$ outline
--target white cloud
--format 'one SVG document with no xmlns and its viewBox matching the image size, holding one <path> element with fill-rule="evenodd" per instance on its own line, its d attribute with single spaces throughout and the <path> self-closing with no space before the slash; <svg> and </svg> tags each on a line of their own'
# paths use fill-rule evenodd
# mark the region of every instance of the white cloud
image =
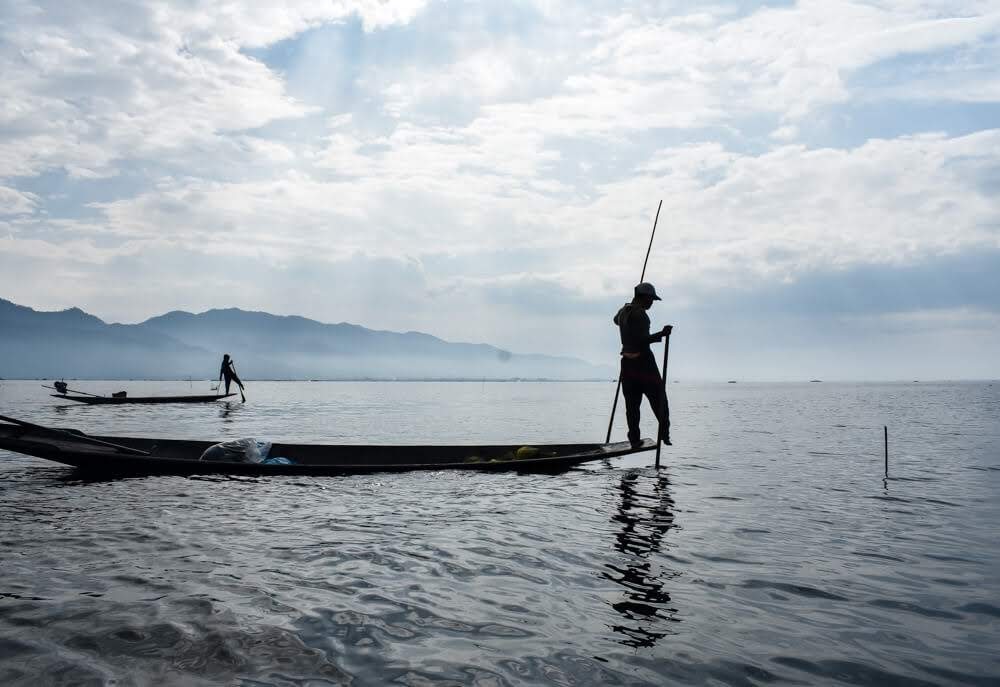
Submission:
<svg viewBox="0 0 1000 687">
<path fill-rule="evenodd" d="M 733 21 L 723 15 L 693 23 L 689 17 L 673 17 L 659 21 L 627 16 L 609 26 L 593 53 L 598 69 L 612 76 L 626 100 L 616 99 L 633 117 L 637 110 L 649 125 L 671 126 L 657 120 L 657 108 L 696 110 L 703 121 L 730 118 L 751 112 L 772 112 L 791 120 L 803 118 L 819 107 L 849 99 L 849 90 L 844 78 L 852 71 L 891 57 L 942 50 L 994 38 L 1000 25 L 1000 13 L 994 5 L 989 13 L 978 16 L 941 16 L 947 8 L 906 3 L 883 6 L 836 0 L 803 0 L 792 7 L 763 9 Z M 632 82 L 662 89 L 658 97 L 629 99 L 621 84 Z M 1000 80 L 995 71 L 982 79 L 991 86 Z M 596 80 L 589 90 L 596 96 L 603 92 Z M 976 98 L 971 90 L 965 97 Z"/>
<path fill-rule="evenodd" d="M 22 192 L 8 187 L 0 186 L 0 215 L 16 215 L 29 214 L 35 211 L 38 204 L 38 199 L 37 195 L 27 192 Z"/>
<path fill-rule="evenodd" d="M 652 263 L 678 283 L 709 280 L 736 285 L 742 277 L 769 275 L 780 278 L 826 266 L 865 263 L 899 263 L 957 251 L 1000 246 L 1000 210 L 991 191 L 976 184 L 1000 164 L 1000 129 L 954 138 L 928 135 L 889 140 L 874 140 L 851 150 L 827 149 L 811 150 L 801 146 L 783 146 L 758 156 L 734 156 L 714 147 L 687 147 L 661 151 L 651 167 L 665 171 L 606 187 L 601 203 L 616 207 L 628 206 L 643 198 L 662 195 L 671 251 L 658 252 Z M 595 207 L 591 214 L 605 216 L 605 207 Z"/>
<path fill-rule="evenodd" d="M 360 2 L 254 4 L 241 6 L 230 3 L 188 2 L 173 5 L 136 2 L 90 7 L 55 2 L 36 5 L 18 0 L 4 7 L 0 20 L 0 70 L 5 74 L 0 93 L 0 177 L 28 176 L 59 168 L 81 177 L 112 175 L 118 160 L 151 159 L 185 150 L 185 163 L 196 168 L 199 156 L 211 155 L 227 132 L 257 128 L 278 119 L 301 117 L 313 110 L 287 96 L 282 78 L 241 50 L 291 37 L 311 26 L 357 15 L 371 28 L 410 20 L 422 2 Z M 251 148 L 247 158 L 261 151 Z"/>
</svg>

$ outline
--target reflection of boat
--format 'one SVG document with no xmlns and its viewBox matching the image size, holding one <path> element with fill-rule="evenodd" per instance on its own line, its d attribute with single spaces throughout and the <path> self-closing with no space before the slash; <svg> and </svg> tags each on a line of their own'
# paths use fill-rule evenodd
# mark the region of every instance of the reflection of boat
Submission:
<svg viewBox="0 0 1000 687">
<path fill-rule="evenodd" d="M 17 424 L 0 424 L 0 448 L 73 466 L 93 472 L 125 474 L 204 474 L 208 473 L 243 474 L 327 474 L 432 469 L 451 469 L 542 471 L 561 469 L 585 462 L 622 456 L 655 448 L 655 442 L 647 439 L 636 449 L 627 442 L 608 444 L 558 444 L 470 446 L 456 445 L 435 446 L 427 445 L 330 445 L 273 443 L 269 455 L 290 459 L 292 465 L 200 460 L 201 453 L 217 442 L 85 435 L 77 430 L 52 429 L 0 416 L 0 420 Z"/>
<path fill-rule="evenodd" d="M 602 576 L 624 587 L 624 599 L 611 605 L 625 619 L 625 623 L 613 625 L 611 629 L 623 636 L 620 643 L 634 647 L 651 647 L 660 639 L 672 633 L 660 624 L 664 621 L 679 622 L 669 594 L 664 588 L 664 581 L 677 577 L 680 573 L 665 569 L 651 558 L 662 550 L 665 534 L 674 527 L 673 500 L 668 490 L 669 483 L 666 475 L 658 472 L 650 478 L 642 473 L 632 472 L 624 474 L 620 483 L 622 501 L 613 519 L 621 524 L 621 530 L 615 537 L 615 548 L 623 554 L 624 559 L 621 565 L 606 565 L 610 572 L 604 572 Z M 652 486 L 651 492 L 641 487 Z"/>
</svg>

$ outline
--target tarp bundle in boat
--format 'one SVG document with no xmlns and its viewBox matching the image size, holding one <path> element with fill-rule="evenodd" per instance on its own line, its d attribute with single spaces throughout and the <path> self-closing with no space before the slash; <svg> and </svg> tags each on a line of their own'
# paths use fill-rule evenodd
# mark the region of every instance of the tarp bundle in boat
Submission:
<svg viewBox="0 0 1000 687">
<path fill-rule="evenodd" d="M 199 460 L 240 463 L 265 464 L 294 464 L 290 459 L 278 456 L 269 456 L 273 442 L 257 440 L 253 438 L 242 438 L 215 444 L 207 448 L 201 455 Z"/>
<path fill-rule="evenodd" d="M 215 444 L 206 449 L 201 455 L 199 460 L 205 460 L 225 462 L 252 463 L 262 463 L 270 451 L 272 443 L 267 441 L 259 441 L 253 438 L 242 438 Z"/>
</svg>

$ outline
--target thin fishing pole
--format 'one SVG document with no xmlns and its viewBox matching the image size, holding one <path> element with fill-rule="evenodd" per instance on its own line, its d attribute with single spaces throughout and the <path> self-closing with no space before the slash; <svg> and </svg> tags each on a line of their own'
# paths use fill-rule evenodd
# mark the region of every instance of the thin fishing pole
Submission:
<svg viewBox="0 0 1000 687">
<path fill-rule="evenodd" d="M 662 205 L 662 198 L 659 202 L 654 221 L 654 223 L 644 262 L 641 275 L 639 282 L 643 282 L 646 269 L 651 250 L 660 212 Z"/>
</svg>

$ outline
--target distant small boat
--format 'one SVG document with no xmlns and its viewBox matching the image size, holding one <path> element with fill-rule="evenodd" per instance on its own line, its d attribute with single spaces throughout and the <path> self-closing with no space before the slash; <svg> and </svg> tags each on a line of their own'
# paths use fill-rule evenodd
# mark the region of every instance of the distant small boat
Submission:
<svg viewBox="0 0 1000 687">
<path fill-rule="evenodd" d="M 180 396 L 163 396 L 129 397 L 125 391 L 114 392 L 111 396 L 105 396 L 69 389 L 65 382 L 55 382 L 53 386 L 42 385 L 43 387 L 58 390 L 58 394 L 49 394 L 53 397 L 90 405 L 113 404 L 154 404 L 177 403 L 201 403 L 210 402 L 235 396 L 235 392 L 227 394 L 186 395 Z M 71 393 L 80 395 L 69 395 Z"/>
<path fill-rule="evenodd" d="M 112 404 L 158 404 L 181 403 L 202 403 L 211 402 L 235 396 L 235 393 L 220 395 L 197 395 L 136 397 L 78 396 L 58 394 L 50 394 L 53 397 L 91 405 Z"/>
<path fill-rule="evenodd" d="M 738 382 L 735 380 L 730 380 L 726 383 L 731 384 L 735 384 Z"/>
<path fill-rule="evenodd" d="M 823 381 L 818 379 L 813 379 L 809 381 L 811 382 L 809 383 L 820 383 Z"/>
</svg>

